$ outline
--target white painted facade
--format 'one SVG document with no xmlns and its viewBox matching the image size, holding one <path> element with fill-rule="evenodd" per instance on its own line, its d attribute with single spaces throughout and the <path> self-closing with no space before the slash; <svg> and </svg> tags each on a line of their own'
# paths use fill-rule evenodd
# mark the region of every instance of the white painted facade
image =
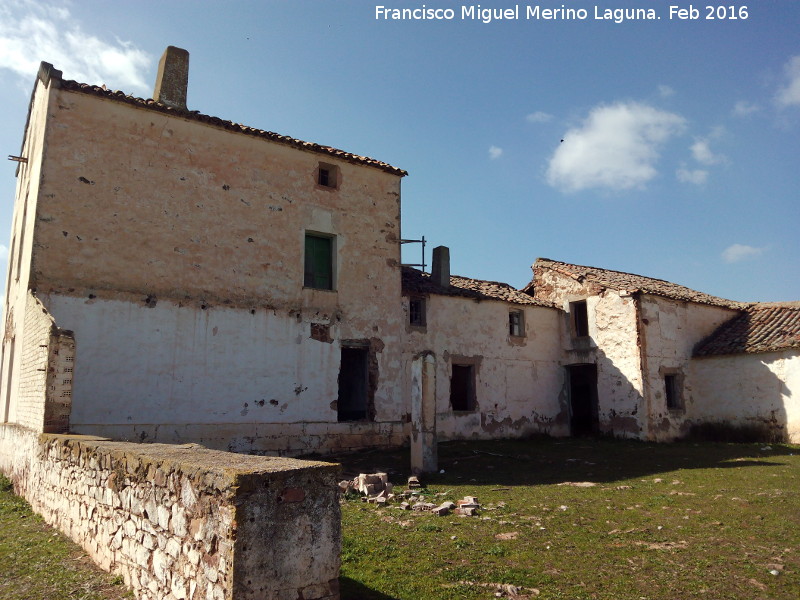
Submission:
<svg viewBox="0 0 800 600">
<path fill-rule="evenodd" d="M 553 302 L 563 311 L 560 321 L 561 343 L 565 358 L 563 362 L 568 371 L 571 366 L 596 365 L 597 431 L 625 437 L 647 437 L 643 408 L 644 388 L 641 366 L 641 350 L 638 343 L 638 323 L 636 301 L 631 295 L 608 289 L 601 290 L 594 286 L 547 271 L 542 274 L 539 297 Z M 586 302 L 588 336 L 577 336 L 574 324 L 575 303 Z M 565 381 L 565 394 L 570 404 L 570 385 Z"/>
<path fill-rule="evenodd" d="M 419 352 L 429 352 L 435 362 L 436 384 L 436 430 L 438 440 L 519 437 L 535 434 L 566 435 L 568 431 L 564 400 L 561 393 L 563 383 L 560 367 L 559 312 L 553 308 L 523 305 L 495 300 L 476 300 L 457 296 L 432 294 L 426 297 L 426 327 L 408 327 L 404 343 L 404 362 L 409 365 Z M 454 410 L 451 401 L 451 384 L 454 364 L 472 365 L 474 377 L 474 408 L 466 411 Z M 524 336 L 509 336 L 509 314 L 511 310 L 523 312 Z M 403 301 L 408 307 L 408 297 Z"/>
<path fill-rule="evenodd" d="M 568 372 L 565 385 L 569 409 L 575 414 L 576 384 L 569 377 L 570 369 L 588 366 L 596 372 L 596 392 L 590 400 L 595 403 L 595 430 L 613 435 L 660 441 L 679 439 L 691 433 L 694 426 L 706 423 L 737 425 L 760 424 L 793 441 L 798 441 L 797 349 L 788 348 L 780 352 L 695 357 L 695 347 L 741 313 L 746 306 L 715 298 L 658 280 L 650 280 L 649 286 L 665 289 L 664 295 L 642 292 L 635 285 L 649 285 L 640 276 L 545 261 L 535 264 L 535 288 L 530 288 L 536 297 L 553 302 L 563 311 L 562 332 L 564 363 Z M 582 302 L 586 306 L 587 335 L 577 336 L 574 313 Z M 697 297 L 696 301 L 667 296 L 671 295 Z M 668 406 L 667 387 L 671 388 L 672 406 Z M 601 282 L 605 280 L 617 281 L 617 288 Z"/>
<path fill-rule="evenodd" d="M 698 423 L 707 422 L 726 422 L 736 425 L 766 425 L 773 429 L 785 431 L 789 442 L 800 443 L 800 352 L 796 349 L 788 349 L 778 352 L 752 353 L 703 357 L 694 359 L 689 367 L 693 384 L 692 394 L 696 400 L 687 407 L 685 418 Z"/>
<path fill-rule="evenodd" d="M 641 315 L 645 342 L 644 365 L 647 412 L 650 416 L 649 423 L 650 439 L 668 441 L 685 436 L 695 419 L 693 415 L 705 413 L 710 418 L 715 412 L 714 403 L 705 393 L 695 389 L 697 384 L 702 385 L 702 377 L 697 377 L 692 366 L 696 360 L 692 357 L 695 345 L 715 331 L 720 325 L 737 315 L 738 311 L 726 308 L 689 302 L 683 302 L 651 295 L 643 295 L 641 303 Z M 664 377 L 673 373 L 677 378 L 681 408 L 669 409 L 666 402 Z M 698 413 L 697 404 L 704 407 Z"/>
</svg>

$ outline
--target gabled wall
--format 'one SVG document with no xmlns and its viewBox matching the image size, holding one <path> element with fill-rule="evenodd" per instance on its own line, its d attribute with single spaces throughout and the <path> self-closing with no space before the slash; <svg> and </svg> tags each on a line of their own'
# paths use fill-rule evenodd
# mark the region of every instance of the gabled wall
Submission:
<svg viewBox="0 0 800 600">
<path fill-rule="evenodd" d="M 535 268 L 535 293 L 537 298 L 553 302 L 561 309 L 560 340 L 565 357 L 562 364 L 566 365 L 595 364 L 597 369 L 597 403 L 600 431 L 624 437 L 647 437 L 645 412 L 642 405 L 644 397 L 637 309 L 635 296 L 577 280 L 548 269 Z M 587 304 L 589 335 L 585 337 L 576 337 L 572 323 L 571 303 L 584 300 Z M 565 378 L 564 395 L 569 398 L 569 384 Z"/>
</svg>

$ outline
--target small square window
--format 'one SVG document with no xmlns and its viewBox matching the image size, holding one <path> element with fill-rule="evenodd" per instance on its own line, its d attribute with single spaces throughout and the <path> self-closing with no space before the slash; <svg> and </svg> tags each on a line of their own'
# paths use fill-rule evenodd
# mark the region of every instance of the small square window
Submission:
<svg viewBox="0 0 800 600">
<path fill-rule="evenodd" d="M 323 163 L 319 163 L 317 174 L 317 182 L 319 186 L 334 189 L 338 189 L 338 179 L 339 169 L 334 165 Z"/>
<path fill-rule="evenodd" d="M 509 336 L 521 337 L 525 335 L 523 313 L 521 310 L 509 311 Z"/>
<path fill-rule="evenodd" d="M 317 234 L 307 233 L 305 234 L 304 286 L 317 289 L 334 290 L 333 275 L 334 237 Z"/>
<path fill-rule="evenodd" d="M 423 327 L 427 324 L 426 323 L 425 298 L 421 297 L 409 297 L 409 325 Z"/>
<path fill-rule="evenodd" d="M 584 300 L 570 303 L 570 312 L 572 328 L 572 333 L 574 337 L 587 337 L 589 334 L 587 302 Z"/>
</svg>

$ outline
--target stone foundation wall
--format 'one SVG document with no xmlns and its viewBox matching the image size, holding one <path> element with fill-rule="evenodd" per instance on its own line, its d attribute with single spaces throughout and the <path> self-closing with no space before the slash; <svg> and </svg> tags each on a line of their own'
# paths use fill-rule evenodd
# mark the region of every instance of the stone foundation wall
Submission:
<svg viewBox="0 0 800 600">
<path fill-rule="evenodd" d="M 408 443 L 408 425 L 398 421 L 394 422 L 270 423 L 222 423 L 208 424 L 180 423 L 121 425 L 72 425 L 72 431 L 87 435 L 105 437 L 117 440 L 172 444 L 198 443 L 207 448 L 245 454 L 284 456 L 289 457 L 312 453 L 325 454 L 349 452 L 369 448 L 396 448 Z"/>
<path fill-rule="evenodd" d="M 206 449 L 196 445 L 135 444 L 82 436 L 39 434 L 17 425 L 0 425 L 0 468 L 14 481 L 15 489 L 49 522 L 81 545 L 102 568 L 121 574 L 141 600 L 231 600 L 274 599 L 337 600 L 341 532 L 337 491 L 338 465 L 281 458 L 247 456 Z"/>
</svg>

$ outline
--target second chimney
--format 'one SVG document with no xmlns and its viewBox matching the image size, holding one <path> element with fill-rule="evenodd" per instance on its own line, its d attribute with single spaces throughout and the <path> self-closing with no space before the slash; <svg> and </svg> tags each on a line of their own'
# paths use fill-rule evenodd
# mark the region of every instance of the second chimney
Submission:
<svg viewBox="0 0 800 600">
<path fill-rule="evenodd" d="M 188 51 L 169 45 L 160 59 L 153 97 L 158 102 L 175 108 L 187 110 L 186 102 L 188 82 L 189 60 L 189 55 Z"/>
<path fill-rule="evenodd" d="M 431 281 L 441 287 L 448 288 L 450 285 L 450 263 L 449 248 L 444 246 L 439 246 L 433 249 L 432 256 Z"/>
</svg>

